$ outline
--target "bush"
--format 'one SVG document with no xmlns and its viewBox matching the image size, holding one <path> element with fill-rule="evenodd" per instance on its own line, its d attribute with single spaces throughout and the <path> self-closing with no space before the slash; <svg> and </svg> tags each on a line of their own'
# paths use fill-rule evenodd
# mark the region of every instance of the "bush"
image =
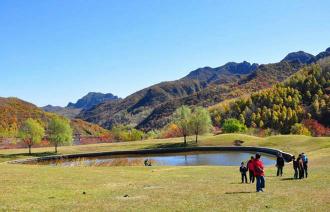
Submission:
<svg viewBox="0 0 330 212">
<path fill-rule="evenodd" d="M 130 138 L 127 140 L 132 141 L 142 140 L 144 136 L 144 132 L 133 128 L 128 132 L 129 137 Z"/>
<path fill-rule="evenodd" d="M 222 128 L 224 133 L 230 133 L 241 132 L 245 132 L 247 128 L 244 124 L 239 121 L 240 120 L 230 118 L 230 119 L 225 120 L 223 125 Z"/>
<path fill-rule="evenodd" d="M 305 120 L 303 123 L 305 127 L 309 129 L 313 136 L 317 136 L 316 137 L 329 135 L 329 133 L 330 129 L 325 127 L 321 124 L 315 120 L 313 119 L 308 119 L 310 120 Z"/>
<path fill-rule="evenodd" d="M 308 128 L 306 128 L 303 124 L 298 123 L 294 124 L 291 128 L 290 132 L 292 133 L 290 134 L 303 135 L 310 136 L 311 134 L 311 133 Z"/>
<path fill-rule="evenodd" d="M 156 130 L 150 130 L 152 131 L 148 131 L 146 134 L 145 132 L 144 139 L 156 139 L 160 137 L 160 132 Z"/>
<path fill-rule="evenodd" d="M 142 140 L 144 137 L 144 132 L 136 129 L 132 127 L 128 126 L 119 125 L 112 128 L 111 132 L 113 136 L 116 141 L 131 141 Z"/>
<path fill-rule="evenodd" d="M 179 128 L 176 124 L 172 123 L 173 124 L 170 124 L 163 129 L 161 133 L 161 138 L 169 138 L 180 137 L 182 136 L 181 132 Z"/>
</svg>

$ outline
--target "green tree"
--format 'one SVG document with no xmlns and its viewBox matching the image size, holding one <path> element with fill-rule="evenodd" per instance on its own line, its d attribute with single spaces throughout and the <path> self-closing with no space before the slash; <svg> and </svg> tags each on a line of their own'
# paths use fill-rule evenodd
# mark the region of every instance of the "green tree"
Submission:
<svg viewBox="0 0 330 212">
<path fill-rule="evenodd" d="M 181 133 L 184 139 L 184 144 L 186 144 L 186 138 L 191 130 L 190 127 L 191 113 L 191 109 L 187 106 L 180 106 L 175 112 L 173 118 L 174 116 L 174 124 L 176 124 L 180 130 Z"/>
<path fill-rule="evenodd" d="M 27 145 L 29 149 L 29 154 L 31 154 L 31 149 L 32 145 L 40 143 L 45 134 L 45 130 L 44 129 L 39 123 L 39 122 L 33 119 L 29 118 L 23 124 L 19 131 L 19 136 Z"/>
<path fill-rule="evenodd" d="M 50 142 L 54 145 L 55 149 L 55 153 L 57 153 L 57 149 L 58 145 L 71 144 L 72 142 L 72 135 L 73 131 L 68 120 L 63 118 L 55 117 L 51 119 L 48 126 L 48 137 Z"/>
<path fill-rule="evenodd" d="M 212 125 L 210 115 L 207 109 L 200 107 L 198 107 L 194 109 L 192 116 L 190 120 L 191 129 L 192 131 L 195 135 L 195 140 L 197 144 L 198 141 L 198 135 L 209 132 L 210 129 Z"/>
<path fill-rule="evenodd" d="M 246 131 L 246 126 L 238 120 L 236 119 L 231 118 L 226 120 L 225 121 L 222 127 L 223 131 L 226 133 L 242 132 Z"/>
<path fill-rule="evenodd" d="M 245 119 L 243 114 L 240 114 L 239 117 L 239 121 L 244 124 L 245 124 Z"/>
</svg>

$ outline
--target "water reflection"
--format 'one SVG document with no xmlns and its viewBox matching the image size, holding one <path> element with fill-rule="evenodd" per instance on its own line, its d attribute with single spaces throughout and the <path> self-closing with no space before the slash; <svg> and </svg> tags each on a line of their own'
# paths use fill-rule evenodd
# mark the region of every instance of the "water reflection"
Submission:
<svg viewBox="0 0 330 212">
<path fill-rule="evenodd" d="M 110 166 L 135 165 L 143 165 L 144 160 L 148 159 L 152 161 L 152 165 L 171 166 L 198 166 L 207 165 L 230 166 L 239 166 L 242 161 L 248 161 L 251 156 L 254 156 L 255 153 L 243 152 L 191 152 L 187 153 L 178 153 L 155 155 L 141 155 L 113 157 L 107 156 L 108 157 L 86 158 L 80 158 L 77 163 L 77 159 L 73 160 L 66 160 L 59 163 L 54 161 L 49 164 L 56 165 L 72 166 L 79 165 L 106 165 Z M 261 158 L 265 165 L 275 165 L 275 157 L 265 154 L 261 154 L 262 156 Z"/>
</svg>

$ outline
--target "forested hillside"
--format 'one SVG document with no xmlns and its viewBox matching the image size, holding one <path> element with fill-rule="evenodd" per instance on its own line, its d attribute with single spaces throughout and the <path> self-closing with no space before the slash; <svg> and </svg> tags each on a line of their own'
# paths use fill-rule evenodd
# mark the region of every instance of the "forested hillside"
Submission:
<svg viewBox="0 0 330 212">
<path fill-rule="evenodd" d="M 189 96 L 171 100 L 157 106 L 149 116 L 137 125 L 138 128 L 148 130 L 155 128 L 160 128 L 166 125 L 170 120 L 172 114 L 180 105 L 197 106 L 202 106 L 207 107 L 229 99 L 240 97 L 271 86 L 278 82 L 280 82 L 284 80 L 292 74 L 299 70 L 302 65 L 301 63 L 293 62 L 282 62 L 278 63 L 259 66 L 257 70 L 235 82 L 227 83 L 219 85 L 215 84 L 211 84 L 206 88 Z"/>
<path fill-rule="evenodd" d="M 272 87 L 253 94 L 247 97 L 221 103 L 210 108 L 213 122 L 216 126 L 221 126 L 226 119 L 231 118 L 236 118 L 249 127 L 256 127 L 265 129 L 270 128 L 285 134 L 290 133 L 291 128 L 294 124 L 302 122 L 304 120 L 309 120 L 313 119 L 327 127 L 330 127 L 330 58 L 319 60 L 317 64 L 313 64 L 304 68 L 283 82 Z"/>
<path fill-rule="evenodd" d="M 13 137 L 17 136 L 17 132 L 21 125 L 26 119 L 31 118 L 38 120 L 42 125 L 44 127 L 46 127 L 50 118 L 54 116 L 58 116 L 57 114 L 45 112 L 36 106 L 28 102 L 21 100 L 17 98 L 0 98 L 0 137 Z M 102 135 L 108 131 L 102 128 L 97 125 L 85 122 L 85 121 L 74 119 L 71 121 L 71 125 L 75 131 L 83 135 L 96 135 L 94 136 Z"/>
</svg>

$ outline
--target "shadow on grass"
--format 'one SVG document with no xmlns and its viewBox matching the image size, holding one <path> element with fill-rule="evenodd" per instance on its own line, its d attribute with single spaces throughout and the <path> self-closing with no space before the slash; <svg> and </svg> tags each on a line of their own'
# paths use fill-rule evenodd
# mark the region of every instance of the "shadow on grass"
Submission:
<svg viewBox="0 0 330 212">
<path fill-rule="evenodd" d="M 246 183 L 236 182 L 232 182 L 230 184 L 239 185 L 250 184 L 254 184 L 252 183 Z"/>
<path fill-rule="evenodd" d="M 269 178 L 279 178 L 279 176 L 273 175 L 270 175 L 265 177 Z"/>
<path fill-rule="evenodd" d="M 235 192 L 225 192 L 225 194 L 246 194 L 251 193 L 255 193 L 257 192 L 247 191 L 239 191 Z"/>
<path fill-rule="evenodd" d="M 282 181 L 295 180 L 295 178 L 291 178 L 293 177 L 289 178 L 283 178 L 281 179 Z"/>
<path fill-rule="evenodd" d="M 39 152 L 37 153 L 30 153 L 32 154 L 26 153 L 9 154 L 0 154 L 0 158 L 3 159 L 12 160 L 21 158 L 26 157 L 43 157 L 45 156 L 58 155 L 54 152 Z"/>
</svg>

